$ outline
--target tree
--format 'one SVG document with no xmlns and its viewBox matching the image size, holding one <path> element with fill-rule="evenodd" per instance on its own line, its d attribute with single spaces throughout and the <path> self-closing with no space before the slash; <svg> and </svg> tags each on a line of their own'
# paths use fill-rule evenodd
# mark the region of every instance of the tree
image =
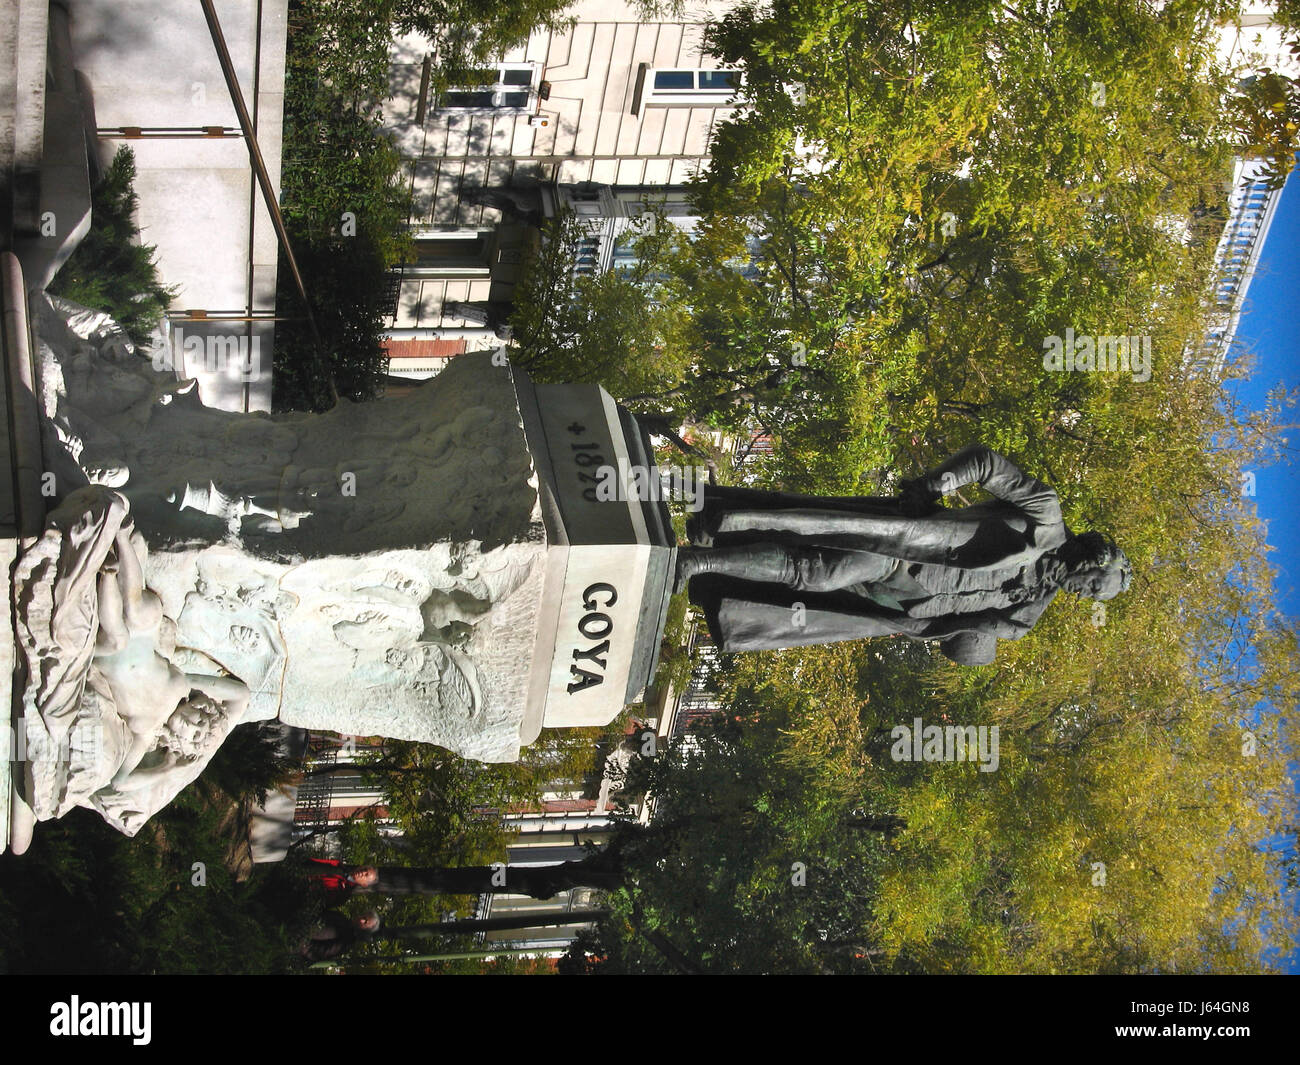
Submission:
<svg viewBox="0 0 1300 1065">
<path fill-rule="evenodd" d="M 531 32 L 541 29 L 558 31 L 571 21 L 563 15 L 573 0 L 530 0 L 506 4 L 498 0 L 385 0 L 380 6 L 385 18 L 402 34 L 416 32 L 437 43 L 439 64 L 444 84 L 456 84 L 480 66 L 509 49 L 526 41 Z"/>
<path fill-rule="evenodd" d="M 392 29 L 385 19 L 376 20 L 372 7 L 328 0 L 293 0 L 287 49 L 281 205 L 290 242 L 303 277 L 320 338 L 309 328 L 304 307 L 285 262 L 278 272 L 277 305 L 284 320 L 277 327 L 274 363 L 276 409 L 325 410 L 343 396 L 356 400 L 375 397 L 388 367 L 380 338 L 391 310 L 388 273 L 410 249 L 406 227 L 409 199 L 400 156 L 382 130 L 382 101 L 387 97 Z"/>
<path fill-rule="evenodd" d="M 1009 451 L 1048 452 L 1047 434 L 1070 434 L 1091 404 L 1105 409 L 1115 397 L 1100 379 L 1050 373 L 1041 364 L 1043 340 L 1070 327 L 1103 335 L 1149 335 L 1169 370 L 1199 321 L 1214 241 L 1184 244 L 1180 221 L 1216 209 L 1228 171 L 1232 135 L 1220 104 L 1228 80 L 1213 67 L 1212 4 L 1179 3 L 1154 11 L 1128 0 L 1111 0 L 1042 13 L 1033 5 L 968 4 L 916 9 L 910 3 L 862 2 L 843 10 L 816 0 L 795 0 L 766 8 L 738 7 L 708 31 L 710 52 L 743 70 L 740 113 L 717 130 L 709 168 L 694 189 L 701 223 L 689 242 L 640 244 L 644 299 L 656 309 L 652 320 L 574 284 L 556 301 L 525 290 L 519 300 L 526 365 L 542 375 L 563 373 L 563 338 L 594 322 L 604 331 L 602 374 L 628 406 L 711 428 L 768 431 L 777 447 L 762 475 L 792 490 L 854 491 L 865 470 L 884 471 L 886 482 L 959 441 L 934 439 L 936 421 L 960 414 L 963 432 Z M 549 352 L 529 344 L 548 314 L 576 323 Z M 1012 409 L 1033 409 L 1040 418 L 1011 429 Z"/>
<path fill-rule="evenodd" d="M 92 191 L 91 228 L 48 287 L 51 293 L 113 316 L 138 348 L 147 349 L 176 292 L 162 284 L 154 259 L 154 246 L 139 244 L 139 231 L 134 219 L 138 200 L 133 187 L 136 174 L 134 155 L 129 147 L 121 147 Z"/>
<path fill-rule="evenodd" d="M 1229 102 L 1236 113 L 1234 127 L 1239 137 L 1239 145 L 1247 157 L 1267 159 L 1270 186 L 1280 190 L 1294 166 L 1296 153 L 1300 145 L 1300 87 L 1298 81 L 1260 63 L 1238 85 L 1238 92 Z M 1284 29 L 1284 42 L 1293 59 L 1300 56 L 1300 6 L 1293 0 L 1277 0 L 1270 21 Z"/>
<path fill-rule="evenodd" d="M 1267 160 L 1269 187 L 1280 190 L 1294 165 L 1297 149 L 1300 145 L 1300 82 L 1269 70 L 1265 70 L 1243 81 L 1241 90 L 1233 102 L 1238 112 L 1236 127 L 1246 155 Z M 1293 52 L 1300 55 L 1300 43 L 1291 45 Z"/>
<path fill-rule="evenodd" d="M 246 855 L 240 853 L 249 802 L 273 784 L 282 768 L 254 726 L 242 726 L 223 744 L 198 780 L 152 818 L 136 837 L 125 837 L 89 811 L 79 810 L 57 821 L 40 824 L 28 854 L 0 858 L 0 966 L 8 973 L 266 973 L 287 971 L 295 946 L 315 916 L 301 878 L 278 866 L 245 867 Z"/>
<path fill-rule="evenodd" d="M 661 220 L 650 233 L 635 242 L 638 255 L 629 267 L 592 275 L 577 271 L 581 242 L 587 234 L 586 224 L 570 212 L 563 212 L 543 226 L 540 241 L 526 263 L 516 293 L 510 324 L 516 350 L 511 360 L 540 381 L 597 381 L 622 397 L 659 389 L 685 372 L 689 360 L 672 345 L 673 320 L 680 314 L 658 276 L 663 262 L 675 245 L 677 229 Z"/>
</svg>

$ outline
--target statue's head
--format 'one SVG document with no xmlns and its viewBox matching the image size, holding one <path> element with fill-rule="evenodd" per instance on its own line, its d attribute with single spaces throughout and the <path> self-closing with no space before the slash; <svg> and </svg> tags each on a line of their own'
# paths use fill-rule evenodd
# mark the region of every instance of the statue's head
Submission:
<svg viewBox="0 0 1300 1065">
<path fill-rule="evenodd" d="M 1132 572 L 1129 560 L 1114 542 L 1096 532 L 1086 532 L 1074 537 L 1075 556 L 1069 570 L 1060 587 L 1075 594 L 1102 601 L 1110 600 L 1128 589 L 1131 583 Z"/>
<path fill-rule="evenodd" d="M 224 705 L 204 693 L 193 691 L 188 699 L 180 704 L 165 722 L 158 739 L 159 745 L 186 760 L 197 759 L 215 746 L 214 739 L 219 743 L 220 735 L 219 729 L 225 718 Z"/>
</svg>

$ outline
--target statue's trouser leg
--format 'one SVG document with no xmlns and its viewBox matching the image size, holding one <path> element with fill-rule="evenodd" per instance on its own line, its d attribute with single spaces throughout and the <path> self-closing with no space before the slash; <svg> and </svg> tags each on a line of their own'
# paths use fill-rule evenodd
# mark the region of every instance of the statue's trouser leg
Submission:
<svg viewBox="0 0 1300 1065">
<path fill-rule="evenodd" d="M 758 543 L 691 552 L 688 575 L 712 574 L 761 583 L 779 584 L 799 591 L 826 592 L 839 590 L 860 584 L 885 581 L 899 564 L 895 559 L 860 551 Z"/>
<path fill-rule="evenodd" d="M 863 551 L 829 548 L 795 547 L 789 549 L 795 573 L 791 587 L 801 591 L 818 592 L 832 592 L 863 584 L 882 583 L 888 580 L 900 563 L 895 559 Z"/>
</svg>

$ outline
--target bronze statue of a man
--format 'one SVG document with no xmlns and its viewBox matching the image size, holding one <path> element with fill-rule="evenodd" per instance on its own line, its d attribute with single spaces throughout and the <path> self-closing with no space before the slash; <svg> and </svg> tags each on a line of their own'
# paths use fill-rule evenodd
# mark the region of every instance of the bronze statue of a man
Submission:
<svg viewBox="0 0 1300 1065">
<path fill-rule="evenodd" d="M 962 665 L 982 665 L 994 661 L 997 639 L 1017 639 L 1030 631 L 1059 589 L 1105 601 L 1128 589 L 1132 570 L 1122 551 L 1097 532 L 1073 533 L 1064 525 L 1057 493 L 987 447 L 973 444 L 924 477 L 906 482 L 899 498 L 801 496 L 736 488 L 708 487 L 703 512 L 687 531 L 697 546 L 679 549 L 676 587 L 690 585 L 692 601 L 703 607 L 716 645 L 723 651 L 770 649 L 897 634 L 920 640 L 939 640 L 942 653 Z M 937 505 L 940 496 L 978 482 L 996 499 L 984 504 L 949 509 Z"/>
</svg>

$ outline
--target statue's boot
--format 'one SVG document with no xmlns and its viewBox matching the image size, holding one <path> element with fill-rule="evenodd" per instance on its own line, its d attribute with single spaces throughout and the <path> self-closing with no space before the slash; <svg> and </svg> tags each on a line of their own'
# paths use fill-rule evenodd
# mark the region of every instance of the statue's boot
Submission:
<svg viewBox="0 0 1300 1065">
<path fill-rule="evenodd" d="M 715 575 L 756 582 L 789 585 L 793 581 L 795 572 L 794 561 L 783 547 L 773 544 L 757 543 L 713 549 L 685 547 L 678 549 L 674 587 L 674 594 L 683 591 L 694 576 Z"/>
</svg>

